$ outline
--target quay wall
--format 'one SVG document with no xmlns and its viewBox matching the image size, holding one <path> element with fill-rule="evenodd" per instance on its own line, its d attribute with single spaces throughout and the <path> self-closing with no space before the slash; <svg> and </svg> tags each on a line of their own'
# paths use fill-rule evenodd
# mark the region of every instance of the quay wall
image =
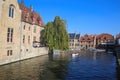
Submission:
<svg viewBox="0 0 120 80">
<path fill-rule="evenodd" d="M 48 53 L 48 48 L 46 47 L 43 47 L 39 48 L 33 48 L 32 51 L 27 54 L 26 53 L 22 54 L 22 51 L 20 54 L 19 52 L 15 54 L 18 54 L 18 56 L 12 58 L 8 58 L 4 57 L 0 58 L 0 65 L 2 65 L 14 62 L 27 59 L 36 57 L 44 55 L 47 55 Z"/>
<path fill-rule="evenodd" d="M 116 57 L 118 65 L 119 67 L 120 65 L 120 47 L 116 47 L 115 52 L 116 50 Z"/>
</svg>

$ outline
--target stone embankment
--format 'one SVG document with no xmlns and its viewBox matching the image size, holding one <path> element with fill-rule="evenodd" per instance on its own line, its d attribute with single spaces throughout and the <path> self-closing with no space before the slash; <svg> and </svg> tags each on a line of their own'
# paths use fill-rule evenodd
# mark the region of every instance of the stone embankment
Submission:
<svg viewBox="0 0 120 80">
<path fill-rule="evenodd" d="M 120 47 L 116 47 L 115 52 L 116 50 L 116 57 L 118 65 L 120 66 Z"/>
</svg>

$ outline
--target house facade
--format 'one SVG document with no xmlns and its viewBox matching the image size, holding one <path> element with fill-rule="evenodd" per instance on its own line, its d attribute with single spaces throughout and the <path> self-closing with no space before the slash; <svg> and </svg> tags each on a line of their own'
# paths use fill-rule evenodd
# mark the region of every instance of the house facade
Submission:
<svg viewBox="0 0 120 80">
<path fill-rule="evenodd" d="M 94 44 L 95 46 L 95 35 L 91 35 L 85 34 L 85 35 L 80 37 L 80 43 L 81 49 L 91 49 L 95 48 Z"/>
<path fill-rule="evenodd" d="M 85 34 L 84 36 L 80 36 L 80 34 L 70 33 L 69 36 L 69 48 L 74 50 L 75 49 L 85 50 L 90 49 L 101 48 L 105 48 L 107 44 L 110 45 L 114 45 L 115 40 L 114 42 L 114 36 L 110 35 L 112 34 L 104 33 L 96 35 L 90 34 Z M 117 42 L 120 43 L 120 35 L 117 35 Z"/>
<path fill-rule="evenodd" d="M 116 45 L 119 46 L 120 46 L 120 33 L 116 35 Z"/>
<path fill-rule="evenodd" d="M 33 11 L 31 7 L 29 8 L 25 7 L 24 3 L 18 3 L 18 1 L 16 0 L 0 0 L 0 33 L 0 65 L 5 64 L 16 61 L 29 58 L 38 56 L 42 55 L 47 54 L 48 50 L 46 47 L 40 47 L 41 38 L 41 34 L 40 34 L 43 29 L 44 31 L 43 22 L 39 14 Z M 36 46 L 38 47 L 34 47 L 34 45 L 34 43 L 38 44 Z"/>
<path fill-rule="evenodd" d="M 102 34 L 96 36 L 96 47 L 102 46 L 103 44 L 103 46 L 107 44 L 108 43 L 113 43 L 114 45 L 114 36 L 113 36 L 110 34 L 106 33 L 102 33 Z"/>
<path fill-rule="evenodd" d="M 79 50 L 80 48 L 80 41 L 79 43 L 80 34 L 72 33 L 70 33 L 69 36 L 69 49 L 72 50 Z"/>
</svg>

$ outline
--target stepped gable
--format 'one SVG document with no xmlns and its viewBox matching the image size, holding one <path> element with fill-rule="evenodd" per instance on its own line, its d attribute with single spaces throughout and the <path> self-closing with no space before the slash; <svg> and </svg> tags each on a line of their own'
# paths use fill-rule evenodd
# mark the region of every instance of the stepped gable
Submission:
<svg viewBox="0 0 120 80">
<path fill-rule="evenodd" d="M 94 40 L 94 35 L 89 35 L 87 34 L 85 35 L 81 37 L 80 36 L 80 41 L 83 42 L 93 42 Z"/>
<path fill-rule="evenodd" d="M 19 6 L 22 12 L 22 17 L 21 15 L 22 21 L 27 22 L 31 24 L 40 25 L 38 26 L 43 26 L 44 25 L 42 19 L 39 14 L 33 11 L 32 8 L 33 7 L 27 8 L 23 3 L 19 3 Z"/>
</svg>

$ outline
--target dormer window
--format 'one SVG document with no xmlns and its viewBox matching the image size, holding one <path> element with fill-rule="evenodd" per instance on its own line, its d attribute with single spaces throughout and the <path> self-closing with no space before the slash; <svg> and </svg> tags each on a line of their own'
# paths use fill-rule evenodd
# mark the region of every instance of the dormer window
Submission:
<svg viewBox="0 0 120 80">
<path fill-rule="evenodd" d="M 10 5 L 9 8 L 9 17 L 14 18 L 14 15 L 15 9 L 13 5 Z"/>
</svg>

